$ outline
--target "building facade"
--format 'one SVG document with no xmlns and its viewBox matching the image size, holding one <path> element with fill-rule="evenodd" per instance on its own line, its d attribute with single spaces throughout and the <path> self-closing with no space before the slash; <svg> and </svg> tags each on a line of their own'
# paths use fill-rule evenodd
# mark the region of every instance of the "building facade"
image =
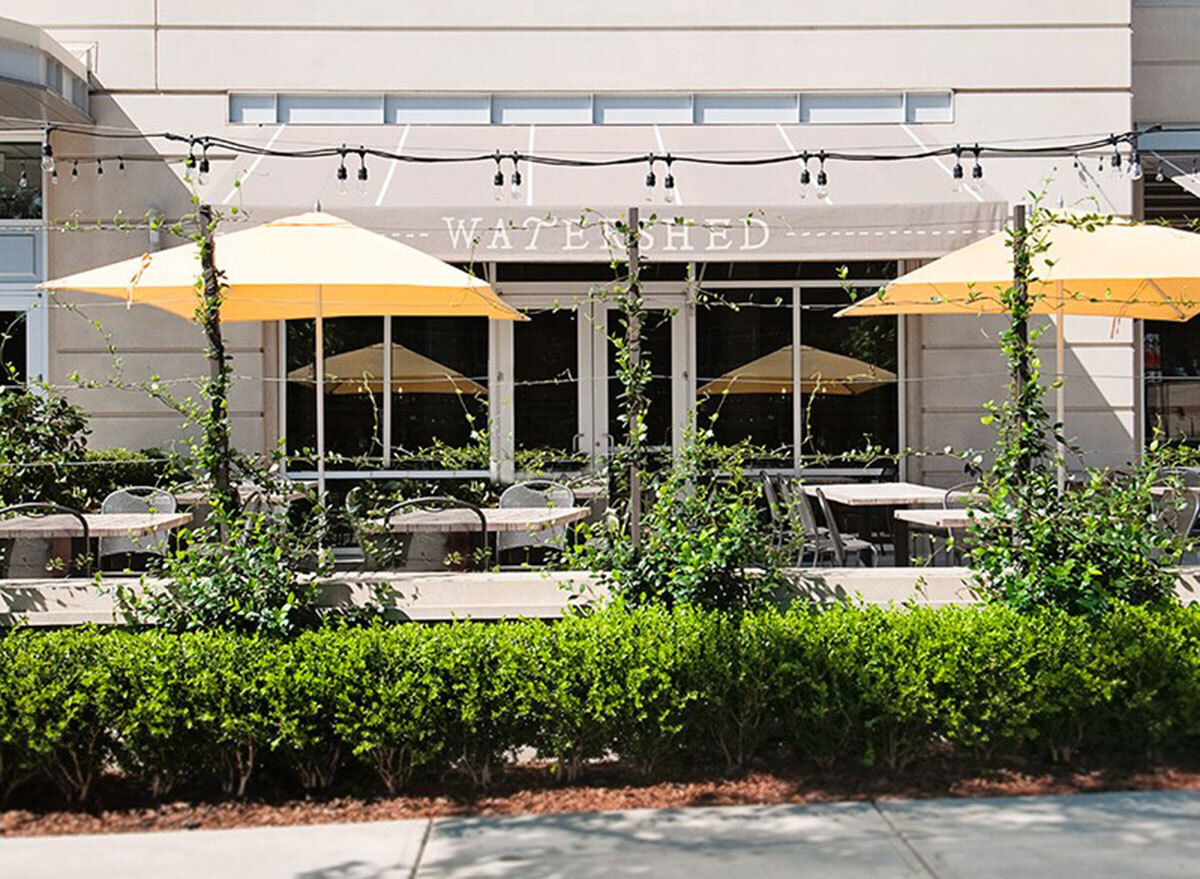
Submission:
<svg viewBox="0 0 1200 879">
<path fill-rule="evenodd" d="M 900 272 L 1002 227 L 1013 204 L 1037 193 L 1048 205 L 1140 214 L 1144 190 L 1186 194 L 1194 185 L 1191 134 L 1179 130 L 1145 149 L 1148 182 L 1112 170 L 1109 153 L 991 156 L 974 178 L 971 145 L 1033 146 L 1084 141 L 1154 123 L 1183 128 L 1199 117 L 1200 3 L 1099 0 L 1090 4 L 818 2 L 507 3 L 236 2 L 8 0 L 0 43 L 6 207 L 0 230 L 0 310 L 15 328 L 6 359 L 62 388 L 90 412 L 96 446 L 164 447 L 183 430 L 173 410 L 119 384 L 155 376 L 183 392 L 206 371 L 198 328 L 163 313 L 78 294 L 42 301 L 35 283 L 170 244 L 145 230 L 88 229 L 98 221 L 189 214 L 195 196 L 222 209 L 228 230 L 316 205 L 475 271 L 533 319 L 514 326 L 457 318 L 329 320 L 325 348 L 338 383 L 327 385 L 328 447 L 348 460 L 331 473 L 516 473 L 527 467 L 581 468 L 604 456 L 620 436 L 611 306 L 597 291 L 614 276 L 604 222 L 634 206 L 657 219 L 642 240 L 652 315 L 645 336 L 653 371 L 650 438 L 665 449 L 683 444 L 694 412 L 727 441 L 750 439 L 770 466 L 796 466 L 869 445 L 917 451 L 903 462 L 908 477 L 950 484 L 961 478 L 962 463 L 935 450 L 990 446 L 981 404 L 1005 393 L 997 320 L 956 317 L 836 320 L 848 284 L 870 290 Z M 1168 400 L 1143 343 L 1184 351 L 1192 330 L 1067 317 L 1067 427 L 1094 464 L 1119 466 L 1136 456 L 1155 417 L 1182 409 L 1170 427 L 1191 431 L 1186 377 L 1200 372 L 1187 356 Z M 308 448 L 314 441 L 311 322 L 228 326 L 237 378 L 231 407 L 237 443 L 248 448 Z M 516 186 L 510 160 L 442 165 L 359 160 L 360 144 L 414 156 L 534 153 L 580 159 L 666 153 L 745 159 L 795 151 L 901 152 L 963 144 L 965 181 L 954 178 L 952 157 L 893 163 L 829 162 L 826 187 L 799 185 L 800 162 L 764 167 L 659 166 L 648 192 L 645 164 L 594 168 L 523 166 Z M 338 162 L 212 151 L 204 182 L 185 179 L 186 147 L 143 135 L 161 132 L 219 136 L 272 150 L 346 145 L 349 186 L 339 185 Z M 125 139 L 54 133 L 57 184 L 37 166 L 44 120 L 83 122 Z M 837 387 L 837 355 L 861 363 L 868 379 Z M 21 104 L 26 92 L 55 99 Z"/>
</svg>

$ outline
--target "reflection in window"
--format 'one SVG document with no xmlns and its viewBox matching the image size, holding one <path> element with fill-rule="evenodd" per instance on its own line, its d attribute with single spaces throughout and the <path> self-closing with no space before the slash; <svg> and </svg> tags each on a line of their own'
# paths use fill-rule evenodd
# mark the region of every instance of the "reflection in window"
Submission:
<svg viewBox="0 0 1200 879">
<path fill-rule="evenodd" d="M 0 311 L 0 386 L 22 385 L 27 379 L 27 336 L 26 313 L 22 311 Z"/>
<path fill-rule="evenodd" d="M 393 465 L 402 469 L 479 469 L 488 467 L 487 422 L 488 394 L 488 326 L 486 318 L 459 317 L 397 317 L 392 319 L 392 343 L 408 352 L 400 363 L 394 357 L 391 408 Z"/>
<path fill-rule="evenodd" d="M 0 219 L 41 219 L 43 215 L 43 202 L 40 145 L 25 143 L 0 143 Z"/>
<path fill-rule="evenodd" d="M 1195 442 L 1200 441 L 1200 350 L 1195 343 L 1195 331 L 1186 323 L 1146 321 L 1144 337 L 1144 367 L 1146 394 L 1147 437 L 1153 437 L 1155 431 L 1161 430 L 1169 440 Z"/>
<path fill-rule="evenodd" d="M 739 289 L 721 291 L 720 300 L 696 310 L 697 423 L 702 427 L 711 426 L 717 442 L 730 445 L 746 440 L 760 449 L 763 463 L 791 464 L 793 435 L 792 400 L 793 373 L 791 291 Z"/>
<path fill-rule="evenodd" d="M 651 448 L 668 449 L 672 446 L 672 360 L 671 313 L 664 309 L 648 310 L 642 327 L 641 342 L 642 359 L 649 362 L 652 377 L 646 390 L 648 405 L 646 416 L 647 443 Z M 620 314 L 612 310 L 609 317 L 608 374 L 609 378 L 608 429 L 613 447 L 624 442 L 628 434 L 627 426 L 620 418 L 625 410 L 622 386 L 617 373 L 617 347 L 610 341 L 614 334 L 624 339 L 625 331 Z"/>
<path fill-rule="evenodd" d="M 380 425 L 380 378 L 383 374 L 383 323 L 380 317 L 343 317 L 324 320 L 326 451 L 329 456 L 379 459 L 382 453 Z M 289 454 L 316 448 L 316 425 L 314 320 L 296 320 L 287 322 L 287 445 Z"/>
<path fill-rule="evenodd" d="M 897 321 L 892 317 L 835 319 L 835 312 L 851 302 L 848 293 L 838 288 L 810 288 L 801 291 L 802 387 L 805 433 L 801 453 L 814 464 L 821 464 L 826 457 L 862 450 L 871 445 L 894 451 L 898 448 Z"/>
<path fill-rule="evenodd" d="M 565 459 L 576 453 L 579 421 L 578 376 L 578 335 L 575 311 L 565 309 L 553 311 L 524 312 L 530 320 L 513 324 L 514 414 L 515 447 L 519 457 L 549 459 L 558 468 L 571 465 Z"/>
</svg>

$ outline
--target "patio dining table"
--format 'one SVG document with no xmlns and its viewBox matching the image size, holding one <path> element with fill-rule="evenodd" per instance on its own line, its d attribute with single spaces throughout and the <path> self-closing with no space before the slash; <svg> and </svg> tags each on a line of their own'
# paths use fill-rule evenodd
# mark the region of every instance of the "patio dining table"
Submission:
<svg viewBox="0 0 1200 879">
<path fill-rule="evenodd" d="M 535 532 L 567 525 L 587 518 L 592 511 L 587 507 L 532 507 L 528 508 L 481 508 L 488 533 L 509 532 Z M 441 510 L 416 510 L 391 517 L 387 522 L 387 530 L 398 533 L 467 533 L 481 530 L 479 519 L 470 509 L 445 509 Z M 374 524 L 383 528 L 383 520 L 378 520 Z"/>
<path fill-rule="evenodd" d="M 83 526 L 73 514 L 53 514 L 42 516 L 17 516 L 0 521 L 0 541 L 7 542 L 18 539 L 45 539 L 51 543 L 52 554 L 69 562 L 71 556 L 70 541 L 81 540 L 85 537 Z M 188 512 L 169 513 L 84 513 L 83 517 L 87 524 L 87 538 L 91 540 L 102 538 L 141 537 L 170 531 L 191 522 L 192 515 Z"/>
<path fill-rule="evenodd" d="M 987 510 L 961 508 L 941 509 L 918 508 L 920 509 L 898 509 L 894 511 L 894 520 L 906 523 L 909 533 L 907 548 L 907 555 L 911 558 L 913 554 L 913 548 L 911 544 L 911 536 L 912 525 L 925 532 L 959 530 L 969 528 L 972 522 L 988 515 Z"/>
<path fill-rule="evenodd" d="M 854 482 L 803 486 L 805 493 L 814 496 L 819 489 L 830 503 L 855 508 L 883 508 L 889 511 L 904 507 L 942 505 L 946 490 L 907 482 L 890 482 L 870 483 Z M 894 565 L 907 567 L 910 563 L 909 549 L 910 539 L 908 522 L 896 516 L 890 516 L 894 553 Z"/>
</svg>

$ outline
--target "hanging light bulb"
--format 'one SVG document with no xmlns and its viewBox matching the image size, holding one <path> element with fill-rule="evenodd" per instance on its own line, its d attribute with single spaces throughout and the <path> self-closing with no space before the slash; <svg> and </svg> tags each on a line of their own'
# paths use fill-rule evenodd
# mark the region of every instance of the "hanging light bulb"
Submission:
<svg viewBox="0 0 1200 879">
<path fill-rule="evenodd" d="M 1102 154 L 1098 159 L 1096 174 L 1097 178 L 1103 176 L 1105 171 L 1105 162 Z"/>
<path fill-rule="evenodd" d="M 1133 181 L 1141 180 L 1144 175 L 1143 169 L 1141 164 L 1140 153 L 1135 144 L 1131 152 L 1129 158 L 1127 171 L 1129 179 Z"/>
<path fill-rule="evenodd" d="M 72 162 L 71 181 L 73 183 L 77 183 L 79 179 L 78 159 L 77 159 Z"/>
<path fill-rule="evenodd" d="M 514 153 L 512 157 L 513 169 L 510 180 L 510 196 L 514 201 L 518 200 L 521 194 L 522 179 L 519 167 L 518 158 L 518 154 Z"/>
<path fill-rule="evenodd" d="M 497 152 L 494 158 L 496 165 L 496 169 L 493 177 L 494 195 L 494 200 L 500 203 L 503 199 L 503 189 L 505 181 L 504 175 L 502 170 L 501 159 L 499 152 Z"/>
<path fill-rule="evenodd" d="M 118 157 L 118 171 L 123 174 L 125 170 L 125 162 L 123 157 Z"/>
<path fill-rule="evenodd" d="M 195 154 L 195 138 L 189 135 L 188 142 L 188 154 L 184 160 L 185 170 L 185 180 L 190 180 L 192 171 L 196 166 L 197 162 Z"/>
<path fill-rule="evenodd" d="M 345 164 L 345 144 L 339 152 L 339 165 L 336 171 L 336 189 L 338 194 L 342 196 L 346 196 L 348 189 L 348 171 Z"/>
<path fill-rule="evenodd" d="M 648 159 L 648 171 L 645 178 L 645 202 L 652 202 L 655 197 L 655 189 L 657 182 L 654 167 L 654 159 L 652 155 Z"/>
<path fill-rule="evenodd" d="M 359 148 L 360 166 L 357 172 L 358 188 L 359 192 L 364 195 L 368 192 L 368 171 L 365 162 L 365 149 Z"/>
<path fill-rule="evenodd" d="M 811 174 L 808 167 L 809 155 L 807 151 L 804 151 L 802 161 L 802 167 L 799 178 L 800 188 L 800 197 L 803 201 L 807 198 L 811 181 Z"/>
<path fill-rule="evenodd" d="M 968 185 L 971 191 L 978 193 L 982 188 L 983 169 L 980 161 L 981 147 L 976 143 L 972 150 L 973 154 L 974 162 L 971 175 L 971 180 Z"/>
<path fill-rule="evenodd" d="M 826 198 L 828 190 L 828 178 L 825 169 L 825 153 L 822 149 L 818 156 L 819 164 L 816 180 L 816 196 L 820 199 Z"/>
<path fill-rule="evenodd" d="M 50 140 L 51 127 L 47 127 L 44 134 L 41 153 L 41 167 L 44 172 L 53 174 L 56 170 L 52 146 Z"/>
<path fill-rule="evenodd" d="M 961 158 L 962 150 L 961 146 L 954 147 L 955 163 L 952 170 L 953 185 L 952 190 L 956 193 L 961 192 L 963 188 L 964 169 L 961 163 Z"/>
<path fill-rule="evenodd" d="M 97 158 L 97 173 L 96 171 L 98 177 L 103 176 L 104 172 L 102 161 L 100 158 Z"/>
<path fill-rule="evenodd" d="M 198 166 L 198 183 L 202 185 L 206 182 L 207 176 L 210 171 L 210 162 L 208 156 L 208 150 L 209 146 L 206 139 L 202 147 L 202 154 Z"/>
<path fill-rule="evenodd" d="M 24 189 L 28 187 L 28 177 L 26 168 L 24 163 L 22 163 L 21 170 L 18 182 L 18 188 Z"/>
<path fill-rule="evenodd" d="M 675 188 L 675 181 L 671 169 L 671 165 L 673 160 L 669 155 L 666 159 L 667 170 L 664 176 L 664 201 L 669 204 L 674 204 L 677 199 Z"/>
<path fill-rule="evenodd" d="M 1122 158 L 1115 138 L 1113 138 L 1113 153 L 1110 159 L 1110 165 L 1114 172 L 1120 170 L 1122 166 Z"/>
<path fill-rule="evenodd" d="M 1164 182 L 1165 177 L 1164 173 L 1162 169 L 1162 165 L 1161 160 L 1156 166 L 1156 171 L 1154 179 L 1158 183 Z"/>
<path fill-rule="evenodd" d="M 1089 182 L 1086 170 L 1078 154 L 1073 155 L 1073 166 L 1080 184 L 1086 186 Z"/>
</svg>

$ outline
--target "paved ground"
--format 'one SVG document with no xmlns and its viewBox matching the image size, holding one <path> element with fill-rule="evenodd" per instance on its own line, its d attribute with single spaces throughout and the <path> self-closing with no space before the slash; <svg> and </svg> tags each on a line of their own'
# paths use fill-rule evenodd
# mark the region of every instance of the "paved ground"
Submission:
<svg viewBox="0 0 1200 879">
<path fill-rule="evenodd" d="M 751 878 L 936 877 L 1086 877 L 1092 879 L 1115 877 L 1192 877 L 1200 875 L 1200 793 L 1168 792 L 1028 798 L 725 808 L 551 815 L 104 836 L 0 840 L 0 877 L 97 877 L 101 879 L 408 879 L 641 877 L 693 879 L 742 875 Z"/>
</svg>

